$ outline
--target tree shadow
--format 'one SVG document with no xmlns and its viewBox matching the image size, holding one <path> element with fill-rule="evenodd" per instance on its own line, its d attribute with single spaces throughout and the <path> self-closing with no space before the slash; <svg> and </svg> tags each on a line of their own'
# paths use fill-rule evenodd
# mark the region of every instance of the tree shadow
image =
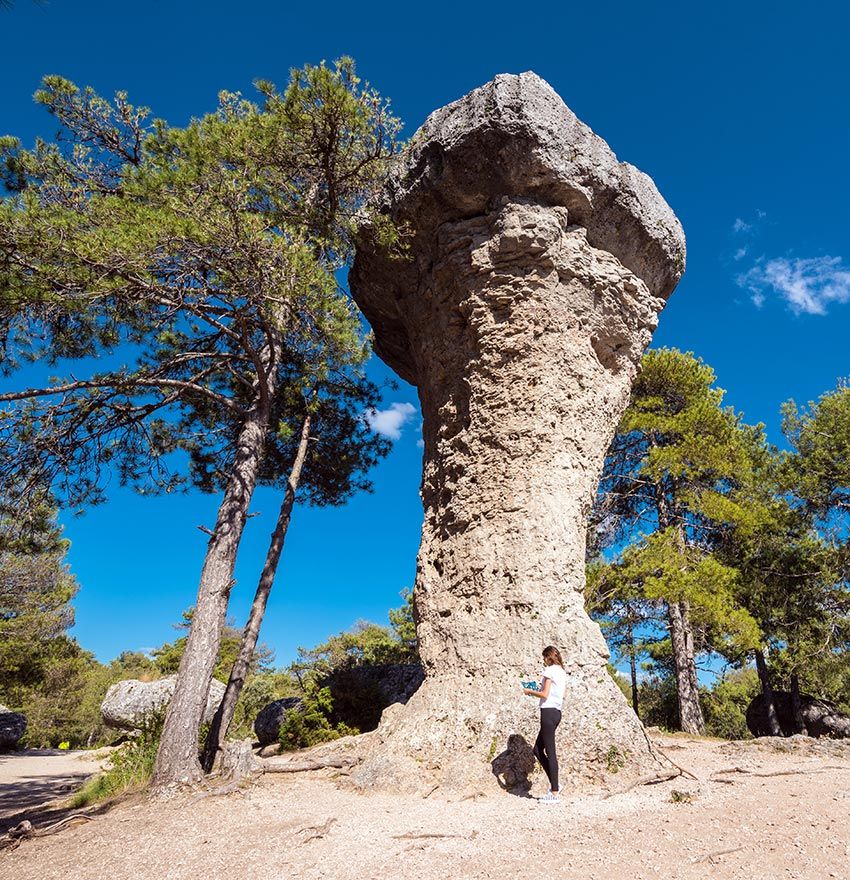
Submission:
<svg viewBox="0 0 850 880">
<path fill-rule="evenodd" d="M 536 761 L 532 748 L 521 734 L 511 734 L 508 738 L 506 749 L 496 756 L 491 763 L 492 771 L 499 785 L 503 790 L 520 797 L 530 797 L 531 782 L 529 778 L 535 767 Z"/>
</svg>

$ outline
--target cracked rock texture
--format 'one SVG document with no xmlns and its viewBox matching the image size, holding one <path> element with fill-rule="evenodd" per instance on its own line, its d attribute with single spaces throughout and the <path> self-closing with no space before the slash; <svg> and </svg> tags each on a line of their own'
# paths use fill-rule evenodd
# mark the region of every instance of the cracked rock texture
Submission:
<svg viewBox="0 0 850 880">
<path fill-rule="evenodd" d="M 647 176 L 617 159 L 605 143 L 579 122 L 545 81 L 531 73 L 500 77 L 429 117 L 399 161 L 377 209 L 409 231 L 409 253 L 400 258 L 381 248 L 365 223 L 350 280 L 353 295 L 373 326 L 377 354 L 418 389 L 424 420 L 423 502 L 425 513 L 415 589 L 417 629 L 427 679 L 405 707 L 390 707 L 370 741 L 367 759 L 353 776 L 358 785 L 416 786 L 430 781 L 462 788 L 496 778 L 506 788 L 522 790 L 529 765 L 522 741 L 533 745 L 538 723 L 535 701 L 522 696 L 518 679 L 539 674 L 543 646 L 556 644 L 564 655 L 568 684 L 558 742 L 562 778 L 567 786 L 595 778 L 625 761 L 630 770 L 643 770 L 654 761 L 642 728 L 605 669 L 608 649 L 583 607 L 586 520 L 606 452 L 660 311 L 684 269 L 684 237 L 679 223 Z"/>
</svg>

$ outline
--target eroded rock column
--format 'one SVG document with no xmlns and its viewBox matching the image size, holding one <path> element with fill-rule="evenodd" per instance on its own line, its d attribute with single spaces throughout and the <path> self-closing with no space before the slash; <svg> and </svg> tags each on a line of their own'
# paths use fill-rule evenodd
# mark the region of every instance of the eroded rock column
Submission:
<svg viewBox="0 0 850 880">
<path fill-rule="evenodd" d="M 625 765 L 636 772 L 654 761 L 639 722 L 606 671 L 607 649 L 598 627 L 583 608 L 586 521 L 606 451 L 628 399 L 631 384 L 664 300 L 612 252 L 592 245 L 580 212 L 522 184 L 503 194 L 481 198 L 479 212 L 446 210 L 417 231 L 413 254 L 392 278 L 385 274 L 379 253 L 362 249 L 352 276 L 352 290 L 375 328 L 378 352 L 418 387 L 424 419 L 423 501 L 425 514 L 415 589 L 417 629 L 427 679 L 405 707 L 390 707 L 372 741 L 370 757 L 354 776 L 362 784 L 417 785 L 427 778 L 452 787 L 498 781 L 511 787 L 521 781 L 527 757 L 517 736 L 532 744 L 537 731 L 536 702 L 521 695 L 519 679 L 540 673 L 542 647 L 555 643 L 565 658 L 569 681 L 557 742 L 566 786 Z M 439 181 L 421 173 L 416 185 L 439 192 Z"/>
</svg>

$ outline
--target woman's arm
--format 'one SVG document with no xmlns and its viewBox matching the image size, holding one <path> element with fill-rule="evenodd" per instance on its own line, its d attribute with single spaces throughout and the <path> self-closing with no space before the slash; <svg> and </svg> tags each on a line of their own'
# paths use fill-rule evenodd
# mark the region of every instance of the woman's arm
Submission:
<svg viewBox="0 0 850 880">
<path fill-rule="evenodd" d="M 541 690 L 537 691 L 530 689 L 522 689 L 525 695 L 539 698 L 544 700 L 548 698 L 551 684 L 551 681 L 548 677 L 543 679 Z"/>
</svg>

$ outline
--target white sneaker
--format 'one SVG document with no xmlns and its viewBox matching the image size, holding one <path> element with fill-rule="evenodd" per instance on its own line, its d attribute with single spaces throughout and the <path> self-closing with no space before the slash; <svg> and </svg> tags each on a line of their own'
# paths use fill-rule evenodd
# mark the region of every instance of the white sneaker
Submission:
<svg viewBox="0 0 850 880">
<path fill-rule="evenodd" d="M 559 795 L 553 794 L 550 790 L 546 795 L 543 796 L 538 799 L 538 803 L 542 804 L 551 805 L 555 805 L 561 802 Z"/>
</svg>

